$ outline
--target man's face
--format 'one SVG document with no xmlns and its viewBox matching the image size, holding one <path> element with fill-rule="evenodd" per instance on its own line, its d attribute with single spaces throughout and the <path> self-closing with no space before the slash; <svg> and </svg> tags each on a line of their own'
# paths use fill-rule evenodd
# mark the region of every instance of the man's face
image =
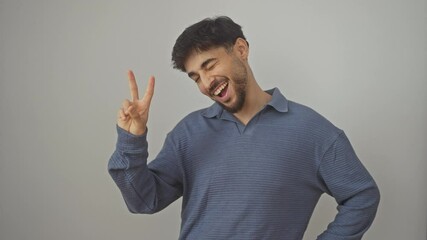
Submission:
<svg viewBox="0 0 427 240">
<path fill-rule="evenodd" d="M 200 52 L 195 51 L 190 55 L 185 64 L 186 71 L 190 78 L 194 80 L 203 94 L 209 97 L 218 103 L 226 110 L 232 113 L 240 112 L 244 104 L 246 95 L 246 89 L 248 73 L 244 63 L 235 49 L 228 50 L 223 47 L 218 48 L 214 48 L 206 51 Z"/>
</svg>

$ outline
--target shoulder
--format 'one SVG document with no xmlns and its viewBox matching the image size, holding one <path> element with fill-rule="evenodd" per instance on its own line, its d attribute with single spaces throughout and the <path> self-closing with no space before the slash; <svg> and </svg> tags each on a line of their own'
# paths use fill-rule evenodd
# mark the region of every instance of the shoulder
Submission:
<svg viewBox="0 0 427 240">
<path fill-rule="evenodd" d="M 272 93 L 272 99 L 269 104 L 268 115 L 272 124 L 278 126 L 292 126 L 298 128 L 308 128 L 311 130 L 315 130 L 312 128 L 327 128 L 332 130 L 337 128 L 327 119 L 312 108 L 302 104 L 289 100 L 283 96 L 279 89 L 275 88 L 266 92 Z"/>
<path fill-rule="evenodd" d="M 335 125 L 328 119 L 324 116 L 312 108 L 302 104 L 293 101 L 289 101 L 288 106 L 287 119 L 287 123 L 293 125 L 301 133 L 308 137 L 315 139 L 321 140 L 328 142 L 332 141 L 338 137 L 343 131 Z"/>
<path fill-rule="evenodd" d="M 292 120 L 297 121 L 303 124 L 312 124 L 316 126 L 320 126 L 332 128 L 336 128 L 334 124 L 321 114 L 315 110 L 310 107 L 293 101 L 289 101 L 288 108 L 288 112 L 289 116 Z"/>
</svg>

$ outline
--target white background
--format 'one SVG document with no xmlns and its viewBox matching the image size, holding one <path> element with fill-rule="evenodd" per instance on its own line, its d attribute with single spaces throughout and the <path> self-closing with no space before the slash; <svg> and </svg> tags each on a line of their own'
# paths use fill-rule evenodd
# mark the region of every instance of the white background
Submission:
<svg viewBox="0 0 427 240">
<path fill-rule="evenodd" d="M 360 158 L 378 183 L 382 197 L 376 220 L 363 239 L 378 240 L 426 240 L 427 204 L 426 172 L 427 164 L 427 2 L 418 0 L 232 1 L 221 0 L 211 1 L 96 1 L 0 0 L 0 240 L 149 239 L 178 239 L 180 218 L 180 200 L 156 215 L 133 215 L 128 212 L 120 194 L 107 172 L 107 162 L 114 149 L 116 139 L 115 126 L 116 113 L 123 99 L 129 97 L 126 75 L 127 69 L 134 69 L 142 91 L 149 75 L 155 75 L 157 80 L 149 124 L 150 159 L 158 153 L 167 132 L 187 113 L 211 104 L 210 100 L 200 94 L 194 84 L 185 75 L 171 68 L 171 50 L 178 35 L 188 26 L 206 17 L 228 15 L 241 25 L 250 44 L 250 63 L 257 80 L 264 89 L 279 87 L 287 98 L 312 107 L 346 132 Z M 305 239 L 314 239 L 332 219 L 336 211 L 333 199 L 323 195 L 308 228 Z"/>
</svg>

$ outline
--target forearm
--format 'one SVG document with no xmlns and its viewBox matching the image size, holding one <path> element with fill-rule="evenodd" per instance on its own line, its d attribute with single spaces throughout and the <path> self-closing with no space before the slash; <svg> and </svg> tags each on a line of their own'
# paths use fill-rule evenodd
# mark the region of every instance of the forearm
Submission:
<svg viewBox="0 0 427 240">
<path fill-rule="evenodd" d="M 108 170 L 111 176 L 119 188 L 130 211 L 136 213 L 151 213 L 154 209 L 155 203 L 153 202 L 155 197 L 151 194 L 156 191 L 153 189 L 154 182 L 147 166 L 148 146 L 146 139 L 146 135 L 136 136 L 126 132 L 117 126 L 118 138 L 116 148 L 109 161 Z"/>
<path fill-rule="evenodd" d="M 120 190 L 130 211 L 134 213 L 154 213 L 161 210 L 182 195 L 181 176 L 180 168 L 176 167 L 176 157 L 173 150 L 172 144 L 167 141 L 164 147 L 157 157 L 147 167 L 148 147 L 146 139 L 146 135 L 137 136 L 133 135 L 118 127 L 117 126 L 118 138 L 116 149 L 109 160 L 108 169 L 110 174 Z"/>
<path fill-rule="evenodd" d="M 373 185 L 357 193 L 350 198 L 338 203 L 338 212 L 333 222 L 329 224 L 327 229 L 317 238 L 320 240 L 357 240 L 362 239 L 363 235 L 370 227 L 375 217 L 380 199 L 380 195 L 377 187 L 374 182 Z"/>
</svg>

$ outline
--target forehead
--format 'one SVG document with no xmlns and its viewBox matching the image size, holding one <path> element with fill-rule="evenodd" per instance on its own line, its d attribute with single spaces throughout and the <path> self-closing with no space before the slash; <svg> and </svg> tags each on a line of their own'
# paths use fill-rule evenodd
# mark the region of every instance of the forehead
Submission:
<svg viewBox="0 0 427 240">
<path fill-rule="evenodd" d="M 208 50 L 203 51 L 199 51 L 193 50 L 188 57 L 185 62 L 184 66 L 187 73 L 195 71 L 197 71 L 201 66 L 207 59 L 216 58 L 222 58 L 226 56 L 228 54 L 226 49 L 223 47 L 215 47 L 217 48 L 212 48 Z"/>
</svg>

